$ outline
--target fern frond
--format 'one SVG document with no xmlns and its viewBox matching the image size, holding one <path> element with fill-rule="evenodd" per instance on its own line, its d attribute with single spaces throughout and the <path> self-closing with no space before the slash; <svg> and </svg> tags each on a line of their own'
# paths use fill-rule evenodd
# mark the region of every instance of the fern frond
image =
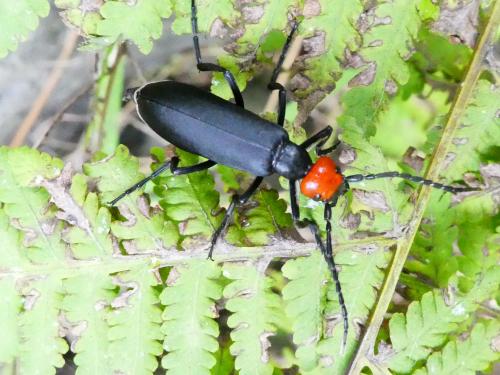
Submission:
<svg viewBox="0 0 500 375">
<path fill-rule="evenodd" d="M 71 246 L 72 255 L 78 259 L 86 259 L 100 257 L 109 257 L 113 252 L 112 241 L 110 237 L 111 216 L 108 209 L 104 207 L 99 207 L 98 197 L 95 193 L 87 191 L 87 179 L 84 175 L 76 174 L 70 181 L 69 170 L 65 169 L 59 178 L 52 180 L 42 180 L 41 185 L 45 187 L 52 197 L 52 201 L 60 209 L 57 213 L 57 217 L 72 225 L 65 230 L 63 234 L 63 240 Z M 67 185 L 71 183 L 71 187 L 67 190 Z"/>
<path fill-rule="evenodd" d="M 20 333 L 19 361 L 18 366 L 19 373 L 26 374 L 44 374 L 55 373 L 55 367 L 62 367 L 65 362 L 62 355 L 68 351 L 68 346 L 65 340 L 60 336 L 59 327 L 57 323 L 59 315 L 59 308 L 62 298 L 62 289 L 61 280 L 56 276 L 47 276 L 26 283 L 19 292 L 24 297 L 23 310 L 18 316 L 18 325 Z"/>
<path fill-rule="evenodd" d="M 500 98 L 500 91 L 499 87 L 482 78 L 476 85 L 472 99 L 467 108 L 462 118 L 462 123 L 454 135 L 454 139 L 449 148 L 447 158 L 451 161 L 447 167 L 443 172 L 442 175 L 450 180 L 457 180 L 462 179 L 465 172 L 478 171 L 480 166 L 481 158 L 481 154 L 486 152 L 490 148 L 500 145 L 500 119 L 498 115 Z"/>
<path fill-rule="evenodd" d="M 351 187 L 354 200 L 350 203 L 351 213 L 360 215 L 360 223 L 356 231 L 362 231 L 378 233 L 383 232 L 390 232 L 397 236 L 408 221 L 412 212 L 411 207 L 408 203 L 408 195 L 397 189 L 399 181 L 391 179 L 380 179 L 357 183 L 353 183 Z M 341 139 L 348 144 L 354 157 L 352 162 L 348 164 L 345 174 L 368 173 L 374 173 L 381 171 L 398 170 L 397 164 L 390 160 L 386 159 L 378 147 L 371 145 L 363 136 L 360 128 L 351 123 L 343 133 Z M 368 216 L 361 213 L 371 212 Z"/>
<path fill-rule="evenodd" d="M 18 315 L 22 308 L 22 299 L 16 288 L 16 280 L 13 278 L 4 278 L 0 278 L 0 293 L 1 297 L 0 310 L 0 334 L 2 338 L 0 341 L 0 363 L 5 365 L 13 362 L 19 352 L 20 341 L 18 323 Z"/>
<path fill-rule="evenodd" d="M 288 16 L 293 6 L 297 6 L 297 0 L 284 0 L 280 1 L 264 1 L 244 3 L 240 3 L 240 11 L 242 15 L 242 22 L 233 33 L 237 36 L 232 47 L 231 55 L 222 55 L 218 60 L 221 65 L 232 71 L 241 89 L 245 89 L 247 81 L 253 76 L 249 71 L 255 60 L 261 61 L 265 59 L 262 49 L 262 45 L 270 33 L 277 30 L 281 31 L 286 29 L 289 23 Z M 214 75 L 212 83 L 212 92 L 224 98 L 231 98 L 231 92 L 222 75 L 218 73 Z"/>
<path fill-rule="evenodd" d="M 374 18 L 368 30 L 363 36 L 363 45 L 358 52 L 369 65 L 363 73 L 368 85 L 356 87 L 345 94 L 342 99 L 345 106 L 344 118 L 354 117 L 358 126 L 362 126 L 365 134 L 370 135 L 374 134 L 374 120 L 381 108 L 385 106 L 387 99 L 386 89 L 391 85 L 403 85 L 409 80 L 409 69 L 404 59 L 409 57 L 412 41 L 416 38 L 421 22 L 421 18 L 418 11 L 419 0 L 390 0 L 378 4 L 375 9 Z"/>
<path fill-rule="evenodd" d="M 452 375 L 456 374 L 465 375 L 474 375 L 482 371 L 487 370 L 489 366 L 500 358 L 500 353 L 494 349 L 494 341 L 498 336 L 500 332 L 500 323 L 497 321 L 491 321 L 485 324 L 480 323 L 474 327 L 468 338 L 464 340 L 457 340 L 449 342 L 442 351 L 433 353 L 428 359 L 425 367 L 414 372 L 415 375 Z"/>
<path fill-rule="evenodd" d="M 210 374 L 210 369 L 215 365 L 216 361 L 213 353 L 217 351 L 219 347 L 217 340 L 219 329 L 214 319 L 217 315 L 214 302 L 222 296 L 222 288 L 217 281 L 220 276 L 221 270 L 215 263 L 208 261 L 191 261 L 185 266 L 180 266 L 171 270 L 168 283 L 169 287 L 164 289 L 160 297 L 162 303 L 165 307 L 162 317 L 164 321 L 162 331 L 165 335 L 164 347 L 168 354 L 162 358 L 162 366 L 167 369 L 169 374 L 191 374 L 195 375 Z"/>
<path fill-rule="evenodd" d="M 155 287 L 158 283 L 150 268 L 149 263 L 145 264 L 113 276 L 114 284 L 120 288 L 120 292 L 111 303 L 112 308 L 107 317 L 109 328 L 108 334 L 109 342 L 109 366 L 113 373 L 150 374 L 155 371 L 158 365 L 157 358 L 163 351 L 160 341 L 164 338 L 160 331 L 161 317 L 161 311 L 158 305 L 159 301 L 158 292 Z"/>
<path fill-rule="evenodd" d="M 318 345 L 317 351 L 321 358 L 321 367 L 327 369 L 329 374 L 344 374 L 347 370 L 352 357 L 355 351 L 359 333 L 356 329 L 357 326 L 366 322 L 377 297 L 377 291 L 380 287 L 384 279 L 383 269 L 387 264 L 390 258 L 390 253 L 383 248 L 374 248 L 370 246 L 364 249 L 340 252 L 336 257 L 336 261 L 340 268 L 339 278 L 342 286 L 350 324 L 350 328 L 345 353 L 341 353 L 341 348 L 343 336 L 343 328 L 335 285 L 330 280 L 327 296 L 327 305 L 325 311 L 326 322 L 325 327 L 325 337 Z"/>
<path fill-rule="evenodd" d="M 71 347 L 72 352 L 75 353 L 74 362 L 78 367 L 78 373 L 85 374 L 111 373 L 113 369 L 110 362 L 109 355 L 110 344 L 109 335 L 109 327 L 106 320 L 111 308 L 111 303 L 116 296 L 115 285 L 113 285 L 111 277 L 106 272 L 94 271 L 67 279 L 63 281 L 64 293 L 61 308 L 69 322 L 74 326 Z"/>
<path fill-rule="evenodd" d="M 439 291 L 427 292 L 420 301 L 416 301 L 410 304 L 406 315 L 399 313 L 394 314 L 389 323 L 391 341 L 395 354 L 389 361 L 389 367 L 397 372 L 406 373 L 412 370 L 416 362 L 425 358 L 430 354 L 432 348 L 438 347 L 444 343 L 448 335 L 456 328 L 458 323 L 465 321 L 471 312 L 477 308 L 477 304 L 494 295 L 498 289 L 500 281 L 500 270 L 495 267 L 490 267 L 480 274 L 476 275 L 474 287 L 467 291 L 464 295 L 456 296 L 456 300 L 451 303 L 447 303 Z"/>
<path fill-rule="evenodd" d="M 318 250 L 308 257 L 295 259 L 287 261 L 283 267 L 282 271 L 285 277 L 290 280 L 284 288 L 282 292 L 286 305 L 286 312 L 292 322 L 293 341 L 297 346 L 295 354 L 297 358 L 298 364 L 302 371 L 309 371 L 318 365 L 319 356 L 316 351 L 318 343 L 323 335 L 323 315 L 326 304 L 326 281 L 329 277 L 326 264 L 323 257 Z"/>
<path fill-rule="evenodd" d="M 276 333 L 276 324 L 280 318 L 278 311 L 281 305 L 278 296 L 271 291 L 272 284 L 271 279 L 263 274 L 264 269 L 260 271 L 252 267 L 241 264 L 224 264 L 224 276 L 233 281 L 224 288 L 223 294 L 226 299 L 226 309 L 233 313 L 227 320 L 228 326 L 233 329 L 231 333 L 232 344 L 230 348 L 231 354 L 236 356 L 235 367 L 241 375 L 256 374 L 273 374 L 273 367 L 270 362 L 268 350 L 270 346 L 269 337 Z"/>
<path fill-rule="evenodd" d="M 188 243 L 190 237 L 201 235 L 208 239 L 221 222 L 223 217 L 223 212 L 219 212 L 219 194 L 215 188 L 215 183 L 211 174 L 207 171 L 200 171 L 200 172 L 177 176 L 173 176 L 166 173 L 155 180 L 156 184 L 154 191 L 158 197 L 160 205 L 164 210 L 167 217 L 179 224 L 179 229 L 180 233 Z M 199 157 L 181 150 L 177 150 L 181 160 L 181 166 L 187 166 L 196 164 L 200 161 Z M 158 149 L 154 149 L 153 154 L 159 162 L 165 162 L 165 156 L 163 150 Z"/>
<path fill-rule="evenodd" d="M 304 38 L 303 47 L 306 52 L 304 56 L 304 68 L 300 73 L 301 77 L 295 77 L 301 80 L 307 80 L 299 85 L 298 97 L 307 97 L 305 101 L 300 102 L 301 109 L 309 113 L 321 100 L 324 96 L 333 90 L 335 81 L 342 75 L 343 69 L 341 62 L 345 60 L 345 49 L 355 51 L 360 41 L 360 34 L 356 27 L 356 23 L 363 10 L 363 2 L 358 0 L 346 1 L 334 1 L 322 0 L 304 6 L 304 19 L 299 26 Z"/>
<path fill-rule="evenodd" d="M 171 14 L 171 6 L 169 1 L 145 0 L 138 0 L 131 4 L 120 1 L 106 1 L 100 8 L 100 12 L 102 19 L 97 22 L 96 28 L 97 34 L 105 37 L 109 37 L 111 41 L 115 41 L 121 36 L 134 42 L 142 53 L 146 54 L 150 52 L 153 46 L 152 40 L 157 39 L 161 36 L 163 25 L 162 18 L 168 18 Z"/>
<path fill-rule="evenodd" d="M 13 2 L 4 2 L 0 3 L 0 23 L 2 26 L 2 33 L 0 33 L 0 58 L 6 56 L 9 52 L 17 49 L 18 43 L 26 38 L 29 32 L 37 28 L 39 21 L 39 17 L 45 17 L 49 14 L 50 6 L 47 0 L 20 0 Z"/>
<path fill-rule="evenodd" d="M 270 236 L 292 225 L 292 220 L 290 214 L 286 213 L 286 202 L 278 197 L 278 193 L 274 190 L 260 189 L 253 195 L 252 199 L 258 206 L 252 207 L 247 211 L 235 215 L 234 225 L 230 227 L 226 235 L 226 240 L 231 243 L 239 245 L 246 245 L 261 246 L 267 244 Z"/>
<path fill-rule="evenodd" d="M 411 250 L 413 257 L 406 262 L 405 266 L 409 272 L 417 273 L 426 277 L 433 282 L 436 287 L 446 287 L 449 279 L 458 270 L 457 258 L 453 256 L 453 246 L 458 237 L 459 231 L 454 213 L 450 208 L 451 202 L 451 195 L 441 192 L 433 191 L 424 215 L 425 219 L 421 226 Z"/>
<path fill-rule="evenodd" d="M 111 225 L 112 233 L 123 240 L 123 244 L 129 253 L 148 251 L 155 248 L 167 248 L 177 242 L 178 236 L 178 231 L 175 224 L 160 213 L 152 213 L 146 202 L 139 197 L 142 191 L 137 191 L 121 199 L 118 205 L 120 212 L 127 221 L 114 221 Z M 138 164 L 135 158 L 130 157 L 128 149 L 120 145 L 113 156 L 93 163 L 84 164 L 84 170 L 86 175 L 96 180 L 102 202 L 108 202 L 113 199 L 144 176 L 138 171 Z"/>
</svg>

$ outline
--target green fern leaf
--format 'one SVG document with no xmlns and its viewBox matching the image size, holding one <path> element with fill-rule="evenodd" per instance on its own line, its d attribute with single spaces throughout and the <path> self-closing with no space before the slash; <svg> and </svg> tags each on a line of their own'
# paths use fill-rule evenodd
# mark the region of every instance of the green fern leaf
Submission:
<svg viewBox="0 0 500 375">
<path fill-rule="evenodd" d="M 0 151 L 0 171 L 2 175 L 0 182 L 0 202 L 4 202 L 4 211 L 11 223 L 15 223 L 23 234 L 23 245 L 30 248 L 26 254 L 30 260 L 39 263 L 55 263 L 64 262 L 66 254 L 65 246 L 60 239 L 62 227 L 61 223 L 56 220 L 56 213 L 52 206 L 47 209 L 50 196 L 45 190 L 35 186 L 35 182 L 47 178 L 52 178 L 58 175 L 62 166 L 60 160 L 50 158 L 48 154 L 43 154 L 25 147 L 10 150 L 4 147 Z"/>
<path fill-rule="evenodd" d="M 141 191 L 139 190 L 123 198 L 118 204 L 120 212 L 128 220 L 124 221 L 116 221 L 111 224 L 112 233 L 123 240 L 123 244 L 129 253 L 148 251 L 157 248 L 166 248 L 176 243 L 178 239 L 177 227 L 162 214 L 158 213 L 151 213 L 145 201 L 139 198 Z M 101 195 L 101 201 L 110 201 L 139 180 L 144 176 L 138 171 L 138 164 L 136 159 L 130 157 L 127 148 L 120 145 L 112 157 L 94 163 L 84 164 L 85 174 L 97 181 L 97 185 Z"/>
<path fill-rule="evenodd" d="M 2 298 L 0 306 L 0 334 L 2 338 L 0 341 L 0 363 L 5 364 L 13 363 L 20 350 L 20 340 L 18 326 L 18 316 L 22 308 L 22 298 L 19 294 L 16 288 L 16 279 L 3 277 L 0 280 L 0 294 Z M 12 247 L 8 248 L 9 252 L 16 252 Z M 4 233 L 1 230 L 2 238 Z M 2 252 L 3 256 L 6 252 Z"/>
<path fill-rule="evenodd" d="M 355 118 L 357 125 L 363 127 L 364 132 L 369 135 L 374 134 L 374 120 L 381 108 L 385 106 L 387 99 L 386 90 L 389 84 L 403 85 L 409 80 L 409 69 L 403 58 L 409 57 L 412 40 L 416 39 L 421 22 L 418 7 L 420 0 L 394 0 L 380 3 L 375 9 L 375 16 L 378 22 L 372 25 L 363 37 L 363 45 L 359 51 L 364 61 L 372 65 L 369 69 L 374 69 L 373 75 L 367 70 L 362 73 L 369 76 L 369 85 L 356 87 L 342 96 L 345 107 L 344 119 L 351 117 Z"/>
<path fill-rule="evenodd" d="M 260 189 L 252 196 L 252 200 L 256 202 L 257 206 L 249 209 L 248 211 L 235 216 L 235 224 L 230 227 L 225 238 L 228 242 L 240 245 L 247 246 L 251 245 L 255 246 L 264 245 L 268 242 L 269 236 L 274 234 L 279 231 L 292 225 L 292 220 L 290 214 L 286 213 L 286 204 L 284 200 L 278 199 L 278 193 L 273 190 L 268 190 Z"/>
<path fill-rule="evenodd" d="M 175 222 L 179 223 L 180 233 L 182 236 L 189 237 L 200 235 L 209 238 L 221 222 L 223 216 L 223 212 L 217 212 L 219 207 L 219 195 L 215 188 L 215 183 L 211 174 L 207 170 L 186 175 L 176 176 L 166 174 L 159 177 L 155 180 L 156 184 L 154 192 L 160 199 L 159 203 L 164 210 L 167 216 Z M 196 164 L 200 162 L 200 157 L 181 150 L 176 150 L 181 159 L 181 166 L 187 166 Z M 165 156 L 162 151 L 156 149 L 152 151 L 158 162 L 164 162 Z"/>
<path fill-rule="evenodd" d="M 138 0 L 131 5 L 126 2 L 118 1 L 107 1 L 100 7 L 100 13 L 104 19 L 97 21 L 96 31 L 100 35 L 111 38 L 112 42 L 116 40 L 121 36 L 134 42 L 142 53 L 146 54 L 150 52 L 153 46 L 152 40 L 157 39 L 161 36 L 163 25 L 162 18 L 168 18 L 171 14 L 170 1 L 154 0 Z"/>
<path fill-rule="evenodd" d="M 400 181 L 393 179 L 381 179 L 352 184 L 351 189 L 354 198 L 350 204 L 351 212 L 360 216 L 360 223 L 357 231 L 364 231 L 373 233 L 390 232 L 398 235 L 409 220 L 411 213 L 411 207 L 408 203 L 408 195 L 397 189 L 397 185 Z M 341 138 L 352 148 L 347 152 L 353 154 L 353 161 L 349 163 L 345 172 L 347 175 L 360 173 L 364 174 L 398 170 L 397 164 L 385 158 L 378 147 L 373 146 L 365 140 L 360 129 L 351 123 L 349 129 L 345 129 Z M 368 211 L 371 215 L 364 215 Z"/>
<path fill-rule="evenodd" d="M 224 276 L 233 281 L 224 288 L 224 296 L 227 300 L 225 308 L 233 313 L 227 320 L 228 326 L 233 329 L 231 333 L 232 344 L 230 348 L 231 354 L 236 355 L 235 367 L 241 375 L 256 374 L 273 374 L 273 367 L 269 361 L 269 355 L 268 350 L 270 345 L 269 337 L 276 332 L 276 325 L 280 318 L 278 311 L 281 305 L 278 296 L 271 291 L 272 284 L 271 279 L 255 268 L 239 264 L 224 264 Z"/>
<path fill-rule="evenodd" d="M 393 347 L 397 354 L 390 360 L 389 364 L 390 368 L 398 372 L 406 373 L 410 371 L 414 365 L 416 361 L 425 358 L 430 352 L 430 348 L 440 346 L 444 341 L 447 334 L 456 328 L 457 323 L 463 320 L 462 316 L 458 314 L 453 314 L 449 306 L 447 306 L 438 291 L 426 293 L 421 301 L 413 302 L 409 307 L 406 316 L 400 313 L 394 314 L 389 322 L 391 340 Z"/>
<path fill-rule="evenodd" d="M 160 331 L 161 317 L 161 311 L 158 305 L 159 301 L 158 292 L 155 288 L 157 281 L 151 271 L 148 263 L 114 276 L 114 282 L 120 289 L 120 294 L 110 303 L 113 308 L 108 315 L 107 320 L 109 327 L 109 365 L 113 373 L 150 374 L 154 372 L 158 366 L 156 357 L 162 354 L 163 350 L 160 341 L 163 337 Z"/>
<path fill-rule="evenodd" d="M 62 367 L 64 363 L 63 354 L 67 352 L 69 346 L 60 336 L 58 324 L 53 323 L 58 321 L 59 309 L 62 298 L 62 286 L 59 277 L 49 276 L 25 284 L 21 292 L 24 298 L 24 312 L 18 315 L 18 325 L 20 332 L 20 344 L 18 371 L 23 374 L 55 374 L 55 367 Z"/>
<path fill-rule="evenodd" d="M 325 327 L 325 338 L 318 344 L 317 353 L 321 358 L 320 369 L 328 370 L 328 374 L 344 374 L 356 349 L 357 332 L 354 327 L 367 321 L 370 311 L 375 303 L 377 296 L 377 291 L 380 287 L 384 279 L 383 269 L 387 266 L 391 254 L 383 249 L 374 249 L 369 247 L 362 252 L 357 250 L 341 252 L 335 256 L 337 264 L 341 267 L 339 277 L 343 290 L 350 328 L 345 353 L 341 353 L 341 348 L 343 336 L 343 326 L 338 299 L 334 284 L 330 280 L 327 296 L 327 305 L 325 311 L 326 322 Z"/>
<path fill-rule="evenodd" d="M 231 0 L 221 0 L 216 2 L 212 2 L 208 0 L 196 0 L 198 25 L 198 29 L 200 33 L 210 32 L 211 29 L 215 20 L 218 20 L 224 23 L 231 23 L 239 15 L 234 8 L 233 1 Z M 173 2 L 173 9 L 175 13 L 175 19 L 172 25 L 172 30 L 178 34 L 191 34 L 191 0 L 179 0 Z"/>
<path fill-rule="evenodd" d="M 433 192 L 425 213 L 425 219 L 422 224 L 411 250 L 413 257 L 406 262 L 405 266 L 409 272 L 414 272 L 422 275 L 433 281 L 435 286 L 442 287 L 446 287 L 450 276 L 454 275 L 458 268 L 457 258 L 453 256 L 453 247 L 458 237 L 459 232 L 453 210 L 450 208 L 451 202 L 451 198 L 450 194 L 434 191 Z"/>
<path fill-rule="evenodd" d="M 284 0 L 277 1 L 242 3 L 240 11 L 246 22 L 240 25 L 234 34 L 238 36 L 234 44 L 234 50 L 231 55 L 224 55 L 219 58 L 219 63 L 228 69 L 234 74 L 239 86 L 242 90 L 246 87 L 246 83 L 252 76 L 248 71 L 248 66 L 244 69 L 240 69 L 242 65 L 248 65 L 249 60 L 251 64 L 254 59 L 260 58 L 262 60 L 264 56 L 259 55 L 259 50 L 266 36 L 274 30 L 285 30 L 289 23 L 288 18 L 288 14 L 292 7 L 297 4 L 297 0 Z M 222 74 L 218 73 L 214 75 L 211 92 L 224 98 L 230 98 L 232 94 Z"/>
<path fill-rule="evenodd" d="M 71 249 L 74 256 L 78 259 L 84 259 L 110 256 L 113 252 L 112 242 L 110 236 L 111 220 L 111 216 L 107 208 L 99 206 L 98 198 L 96 194 L 87 192 L 87 180 L 84 175 L 78 174 L 72 178 L 72 184 L 70 189 L 71 197 L 64 197 L 66 202 L 59 205 L 57 200 L 54 202 L 59 206 L 61 210 L 58 215 L 75 225 L 68 228 L 64 234 L 64 240 L 71 245 Z"/>
<path fill-rule="evenodd" d="M 427 361 L 425 369 L 419 369 L 413 374 L 418 375 L 452 375 L 456 374 L 465 375 L 474 375 L 481 371 L 487 370 L 491 363 L 500 359 L 500 353 L 493 349 L 494 341 L 498 336 L 500 332 L 500 323 L 497 321 L 493 321 L 486 324 L 479 324 L 475 326 L 468 338 L 462 341 L 452 341 L 447 344 L 442 351 L 432 354 Z"/>
<path fill-rule="evenodd" d="M 219 347 L 217 340 L 219 333 L 218 324 L 213 320 L 216 316 L 215 301 L 221 297 L 222 289 L 217 280 L 220 276 L 220 269 L 215 263 L 208 261 L 190 261 L 187 266 L 180 266 L 170 271 L 168 282 L 170 286 L 163 291 L 160 297 L 164 306 L 162 331 L 165 335 L 164 347 L 168 354 L 162 358 L 162 366 L 167 369 L 169 374 L 191 374 L 195 375 L 210 374 L 210 370 L 216 363 L 214 356 Z"/>
<path fill-rule="evenodd" d="M 356 27 L 357 20 L 363 11 L 363 2 L 358 0 L 348 1 L 335 1 L 321 0 L 304 6 L 304 19 L 300 25 L 301 34 L 305 37 L 304 48 L 306 52 L 304 69 L 301 73 L 307 81 L 307 87 L 299 89 L 297 93 L 299 97 L 309 96 L 307 100 L 300 103 L 301 108 L 306 107 L 307 112 L 311 111 L 325 95 L 332 91 L 334 86 L 333 82 L 337 81 L 344 70 L 340 62 L 344 60 L 344 53 L 345 49 L 355 50 L 360 37 Z"/>
<path fill-rule="evenodd" d="M 109 275 L 105 272 L 95 271 L 64 280 L 64 289 L 65 293 L 61 308 L 69 322 L 75 326 L 75 337 L 70 349 L 75 353 L 74 362 L 78 367 L 78 374 L 112 373 L 112 369 L 109 359 L 110 342 L 108 338 L 109 328 L 106 318 L 110 311 L 111 302 L 116 296 L 115 288 Z"/>
<path fill-rule="evenodd" d="M 458 180 L 462 179 L 465 172 L 478 171 L 480 166 L 481 158 L 481 153 L 485 153 L 488 149 L 500 144 L 500 119 L 497 114 L 500 109 L 500 88 L 483 79 L 479 81 L 474 90 L 472 102 L 468 105 L 463 117 L 462 124 L 454 135 L 454 139 L 450 147 L 447 158 L 451 161 L 442 174 L 446 178 L 452 180 Z"/>
<path fill-rule="evenodd" d="M 318 365 L 319 356 L 316 351 L 317 344 L 322 337 L 323 329 L 323 314 L 326 304 L 326 281 L 330 277 L 323 257 L 318 250 L 308 257 L 295 259 L 287 261 L 282 269 L 284 276 L 290 280 L 284 288 L 282 292 L 283 298 L 286 302 L 286 312 L 292 322 L 293 340 L 297 347 L 295 354 L 297 358 L 299 367 L 303 371 L 310 371 Z"/>
<path fill-rule="evenodd" d="M 0 294 L 2 297 L 2 303 L 0 303 L 0 336 L 3 340 L 0 340 L 0 363 L 11 363 L 15 358 L 19 350 L 19 334 L 17 326 L 18 322 L 18 316 L 22 307 L 22 299 L 16 288 L 17 279 L 10 276 L 0 276 Z M 24 268 L 28 263 L 26 256 L 22 250 L 21 237 L 20 233 L 10 224 L 8 216 L 0 209 L 0 237 L 2 240 L 2 249 L 0 259 L 0 270 L 11 270 L 19 267 Z"/>
<path fill-rule="evenodd" d="M 29 32 L 37 28 L 39 21 L 39 17 L 45 17 L 49 14 L 50 6 L 47 0 L 20 0 L 12 2 L 4 1 L 0 3 L 0 23 L 2 26 L 2 31 L 0 34 L 0 58 L 5 57 L 9 51 L 16 51 L 18 43 L 26 38 Z"/>
<path fill-rule="evenodd" d="M 0 150 L 0 202 L 4 203 L 1 216 L 2 230 L 2 238 L 7 246 L 7 254 L 3 255 L 2 265 L 19 271 L 31 266 L 30 262 L 41 264 L 52 264 L 58 267 L 63 266 L 66 256 L 65 246 L 60 239 L 62 228 L 61 223 L 57 221 L 54 207 L 49 205 L 50 196 L 45 190 L 35 185 L 46 178 L 53 178 L 61 172 L 61 161 L 27 148 L 10 149 L 3 147 Z M 1 312 L 9 323 L 14 319 L 18 321 L 11 327 L 2 327 L 2 333 L 6 333 L 6 342 L 13 344 L 9 352 L 2 348 L 2 357 L 8 360 L 15 356 L 21 359 L 19 363 L 20 371 L 26 373 L 53 373 L 55 367 L 60 367 L 64 362 L 62 355 L 68 349 L 66 343 L 59 336 L 58 327 L 51 322 L 57 321 L 58 307 L 61 297 L 61 284 L 57 277 L 43 275 L 45 277 L 26 280 L 21 289 L 6 278 L 2 279 L 3 294 L 10 303 L 2 307 Z M 13 332 L 11 328 L 18 326 L 19 333 Z M 20 312 L 20 301 L 23 301 L 23 313 Z M 40 349 L 33 351 L 34 346 Z M 53 345 L 45 345 L 49 341 Z"/>
<path fill-rule="evenodd" d="M 448 305 L 438 291 L 426 293 L 421 300 L 413 302 L 409 307 L 406 316 L 400 313 L 394 314 L 389 322 L 390 334 L 392 344 L 395 354 L 389 361 L 389 367 L 397 372 L 406 373 L 411 371 L 417 361 L 424 359 L 428 356 L 432 348 L 442 345 L 446 339 L 447 335 L 456 329 L 458 323 L 465 321 L 471 312 L 477 308 L 477 304 L 493 296 L 497 292 L 500 281 L 500 270 L 495 266 L 475 275 L 475 285 L 463 295 L 457 296 L 454 302 Z"/>
</svg>

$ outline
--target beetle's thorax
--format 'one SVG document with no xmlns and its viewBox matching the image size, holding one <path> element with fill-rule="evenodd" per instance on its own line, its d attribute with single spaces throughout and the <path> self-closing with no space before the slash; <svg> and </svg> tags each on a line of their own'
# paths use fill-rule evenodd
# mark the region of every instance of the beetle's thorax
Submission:
<svg viewBox="0 0 500 375">
<path fill-rule="evenodd" d="M 330 157 L 322 156 L 313 165 L 301 182 L 301 192 L 306 196 L 313 199 L 326 202 L 331 200 L 335 194 L 344 183 L 343 175 L 339 172 L 334 161 Z"/>
<path fill-rule="evenodd" d="M 276 155 L 273 161 L 273 166 L 274 172 L 288 179 L 295 180 L 301 179 L 305 176 L 312 165 L 312 162 L 306 150 L 295 144 L 289 141 L 287 141 L 282 143 L 276 151 Z"/>
</svg>

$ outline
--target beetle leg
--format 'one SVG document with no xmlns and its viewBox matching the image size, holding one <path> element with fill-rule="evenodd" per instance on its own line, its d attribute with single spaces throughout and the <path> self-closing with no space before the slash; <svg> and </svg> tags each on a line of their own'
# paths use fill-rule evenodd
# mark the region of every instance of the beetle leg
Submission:
<svg viewBox="0 0 500 375">
<path fill-rule="evenodd" d="M 197 64 L 197 68 L 201 71 L 208 72 L 219 72 L 223 73 L 224 77 L 229 85 L 232 91 L 235 102 L 239 107 L 244 107 L 244 103 L 243 98 L 241 92 L 233 75 L 230 71 L 224 68 L 219 65 L 211 63 L 204 63 L 202 60 L 200 48 L 199 43 L 198 33 L 197 16 L 197 8 L 194 0 L 191 0 L 191 22 L 193 38 L 193 42 L 194 46 Z"/>
<path fill-rule="evenodd" d="M 337 270 L 333 255 L 332 247 L 331 222 L 330 223 L 332 207 L 336 204 L 337 198 L 334 202 L 325 204 L 324 218 L 326 222 L 326 247 L 323 253 L 325 259 L 333 278 L 336 287 L 336 291 L 343 321 L 343 331 L 342 352 L 345 348 L 347 339 L 348 329 L 348 313 L 346 308 L 345 303 Z"/>
<path fill-rule="evenodd" d="M 143 186 L 149 181 L 156 177 L 171 167 L 171 161 L 169 160 L 163 164 L 150 175 L 133 185 L 107 204 L 111 205 L 109 206 L 114 206 L 117 202 L 126 196 L 137 190 Z"/>
<path fill-rule="evenodd" d="M 333 255 L 331 235 L 331 214 L 332 208 L 336 205 L 339 195 L 336 196 L 331 203 L 325 203 L 324 218 L 326 222 L 326 247 L 321 238 L 320 232 L 317 224 L 310 219 L 300 220 L 299 207 L 297 203 L 296 185 L 296 181 L 290 179 L 290 197 L 292 216 L 295 223 L 300 227 L 309 227 L 315 238 L 316 243 L 324 257 L 330 271 L 335 284 L 343 321 L 343 325 L 344 329 L 343 333 L 342 352 L 344 351 L 346 345 L 348 330 L 348 315 L 336 267 Z"/>
<path fill-rule="evenodd" d="M 323 149 L 321 148 L 326 142 L 332 134 L 333 130 L 330 125 L 323 129 L 314 135 L 301 144 L 300 147 L 307 148 L 311 146 L 315 143 L 318 142 L 315 149 L 318 156 L 327 154 L 333 151 L 337 148 L 341 141 L 337 141 L 333 146 Z"/>
<path fill-rule="evenodd" d="M 177 157 L 175 157 L 170 160 L 164 163 L 150 175 L 135 184 L 126 190 L 114 199 L 107 204 L 113 206 L 120 200 L 126 196 L 137 190 L 143 186 L 149 181 L 153 179 L 161 174 L 165 171 L 169 169 L 171 170 L 172 174 L 176 175 L 187 174 L 204 170 L 209 168 L 216 164 L 216 163 L 210 160 L 191 166 L 178 168 L 177 165 L 179 161 Z"/>
<path fill-rule="evenodd" d="M 190 166 L 184 167 L 177 167 L 177 164 L 172 164 L 171 171 L 173 175 L 179 175 L 188 174 L 200 171 L 205 170 L 217 164 L 216 162 L 209 160 L 208 160 L 201 163 Z"/>
<path fill-rule="evenodd" d="M 233 195 L 231 202 L 228 208 L 220 225 L 215 231 L 212 236 L 211 243 L 208 255 L 208 259 L 213 260 L 212 256 L 214 248 L 219 237 L 226 229 L 229 222 L 232 217 L 234 210 L 237 205 L 241 205 L 245 203 L 255 192 L 263 180 L 263 177 L 256 177 L 252 183 L 246 191 L 241 195 Z"/>
<path fill-rule="evenodd" d="M 293 36 L 299 26 L 297 22 L 293 24 L 291 32 L 289 34 L 282 50 L 279 57 L 278 62 L 272 73 L 270 81 L 267 87 L 270 90 L 279 90 L 278 118 L 277 125 L 283 126 L 284 124 L 286 108 L 286 91 L 282 84 L 277 82 L 278 75 L 280 72 L 286 55 L 290 46 Z"/>
<path fill-rule="evenodd" d="M 297 201 L 296 180 L 289 180 L 290 201 L 291 210 L 292 214 L 292 217 L 295 222 L 299 221 L 300 217 L 300 213 L 299 208 Z"/>
</svg>

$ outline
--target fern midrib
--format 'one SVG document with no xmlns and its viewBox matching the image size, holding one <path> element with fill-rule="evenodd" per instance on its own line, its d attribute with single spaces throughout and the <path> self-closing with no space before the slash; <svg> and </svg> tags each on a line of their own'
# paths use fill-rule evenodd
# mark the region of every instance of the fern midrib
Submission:
<svg viewBox="0 0 500 375">
<path fill-rule="evenodd" d="M 50 263 L 41 265 L 27 264 L 21 268 L 5 269 L 0 270 L 0 277 L 12 277 L 19 278 L 34 275 L 46 274 L 55 275 L 61 278 L 65 278 L 88 273 L 89 271 L 96 272 L 105 272 L 110 274 L 128 270 L 146 263 L 150 264 L 154 267 L 164 267 L 182 264 L 189 260 L 194 259 L 206 260 L 206 246 L 202 246 L 198 249 L 181 252 L 174 250 L 166 250 L 161 249 L 133 254 L 121 255 L 112 255 L 108 257 L 89 260 L 77 260 L 67 259 L 62 268 L 57 264 Z M 306 243 L 282 240 L 263 247 L 241 247 L 225 244 L 218 249 L 217 262 L 228 262 L 242 260 L 260 259 L 264 256 L 276 258 L 294 258 L 309 255 L 316 250 L 316 243 Z M 365 238 L 337 244 L 335 249 L 339 252 L 354 249 L 363 249 L 367 246 L 390 247 L 396 243 L 396 239 L 380 236 Z"/>
</svg>

